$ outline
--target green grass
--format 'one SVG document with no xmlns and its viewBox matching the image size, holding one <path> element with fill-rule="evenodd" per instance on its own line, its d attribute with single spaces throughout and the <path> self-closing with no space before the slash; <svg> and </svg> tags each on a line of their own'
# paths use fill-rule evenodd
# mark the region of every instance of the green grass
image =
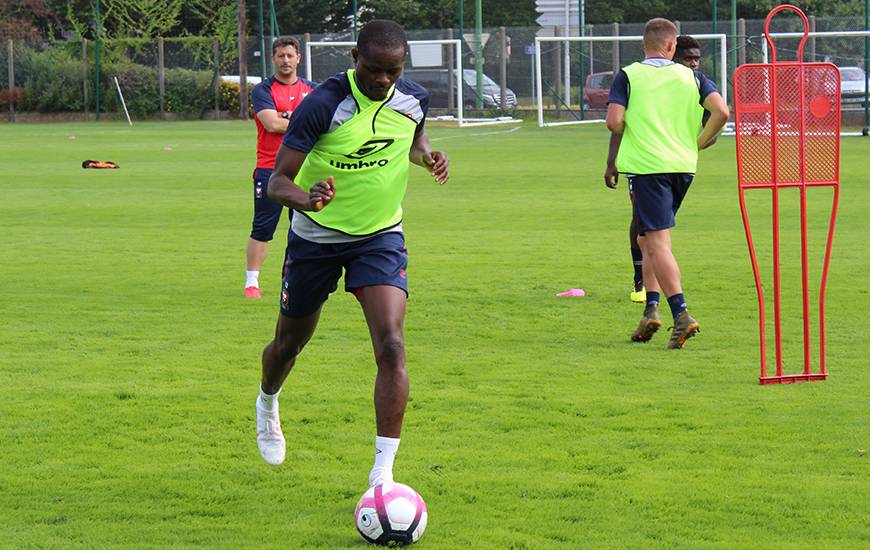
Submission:
<svg viewBox="0 0 870 550">
<path fill-rule="evenodd" d="M 756 296 L 737 201 L 733 138 L 723 138 L 703 158 L 673 235 L 689 305 L 704 331 L 680 352 L 665 351 L 666 331 L 646 346 L 627 342 L 642 309 L 628 301 L 631 266 L 627 243 L 629 209 L 624 180 L 617 192 L 602 186 L 607 135 L 603 126 L 540 130 L 529 125 L 509 134 L 505 128 L 429 130 L 435 145 L 451 154 L 452 181 L 440 188 L 414 167 L 405 204 L 411 292 L 405 329 L 412 390 L 395 476 L 419 490 L 429 504 L 430 524 L 419 548 L 870 548 L 870 510 L 867 333 L 868 143 L 865 139 L 843 139 L 843 190 L 828 292 L 828 381 L 787 386 L 759 387 Z M 261 279 L 265 300 L 243 300 L 244 248 L 249 228 L 255 130 L 242 122 L 189 123 L 1 125 L 0 232 L 0 302 L 3 314 L 0 364 L 0 547 L 138 548 L 363 548 L 351 518 L 372 461 L 374 363 L 362 314 L 353 297 L 340 291 L 327 302 L 319 329 L 284 389 L 281 404 L 289 457 L 279 469 L 265 466 L 255 449 L 253 412 L 262 346 L 270 339 L 277 313 L 282 238 L 275 239 Z M 784 315 L 787 373 L 801 370 L 795 208 L 784 209 Z M 818 267 L 830 192 L 811 196 L 813 288 L 818 288 Z M 766 276 L 770 270 L 765 192 L 750 197 Z M 83 159 L 116 160 L 119 171 L 81 170 Z M 557 299 L 553 294 L 573 286 L 587 289 L 585 299 Z"/>
</svg>

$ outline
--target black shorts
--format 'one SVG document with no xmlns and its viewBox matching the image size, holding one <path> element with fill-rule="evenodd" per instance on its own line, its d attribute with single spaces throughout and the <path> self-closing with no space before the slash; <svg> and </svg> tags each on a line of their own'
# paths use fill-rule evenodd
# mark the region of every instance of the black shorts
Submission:
<svg viewBox="0 0 870 550">
<path fill-rule="evenodd" d="M 268 182 L 273 170 L 265 168 L 256 168 L 253 174 L 254 192 L 254 214 L 250 236 L 254 240 L 265 242 L 271 241 L 280 219 L 283 208 L 283 204 L 268 198 Z M 292 219 L 293 209 L 288 209 L 288 218 Z"/>
<path fill-rule="evenodd" d="M 641 236 L 647 231 L 663 230 L 675 226 L 675 216 L 693 180 L 694 175 L 685 173 L 673 173 L 669 174 L 627 175 L 632 202 L 633 215 L 638 225 L 638 232 Z"/>
<path fill-rule="evenodd" d="M 313 243 L 289 231 L 282 281 L 281 314 L 296 318 L 308 316 L 318 310 L 332 292 L 337 291 L 337 284 L 344 270 L 344 286 L 346 291 L 354 293 L 363 287 L 384 285 L 397 287 L 408 294 L 407 269 L 408 257 L 403 234 L 399 232 L 382 233 L 361 241 L 331 244 Z"/>
</svg>

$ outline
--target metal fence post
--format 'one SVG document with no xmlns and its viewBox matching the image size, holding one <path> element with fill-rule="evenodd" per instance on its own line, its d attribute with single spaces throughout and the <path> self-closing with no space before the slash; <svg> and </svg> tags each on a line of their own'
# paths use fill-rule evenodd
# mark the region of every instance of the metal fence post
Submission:
<svg viewBox="0 0 870 550">
<path fill-rule="evenodd" d="M 811 63 L 816 61 L 816 39 L 813 35 L 809 39 L 809 55 Z M 814 15 L 808 15 L 809 25 L 809 32 L 813 34 L 816 30 L 816 19 Z"/>
<path fill-rule="evenodd" d="M 500 108 L 502 112 L 506 111 L 507 105 L 506 99 L 507 79 L 507 41 L 506 30 L 503 26 L 499 28 L 501 42 L 500 55 Z"/>
<path fill-rule="evenodd" d="M 219 39 L 215 38 L 213 42 L 213 52 L 216 76 L 214 86 L 214 100 L 215 118 L 220 121 L 220 83 L 221 85 L 220 70 L 221 52 Z"/>
<path fill-rule="evenodd" d="M 7 49 L 8 79 L 9 101 L 9 118 L 10 122 L 15 122 L 16 118 L 14 103 L 15 98 L 14 91 L 14 52 L 12 39 L 8 39 L 7 44 Z"/>
<path fill-rule="evenodd" d="M 555 74 L 553 90 L 553 97 L 557 114 L 557 118 L 561 118 L 561 99 L 563 82 L 562 81 L 562 41 L 556 41 L 554 50 L 555 62 Z M 553 36 L 562 36 L 561 27 L 555 25 Z"/>
<path fill-rule="evenodd" d="M 239 54 L 239 91 L 240 115 L 243 120 L 249 120 L 248 109 L 247 70 L 247 44 L 246 27 L 245 0 L 238 0 L 238 20 Z"/>
<path fill-rule="evenodd" d="M 87 39 L 82 38 L 82 67 L 83 89 L 83 112 L 86 119 L 88 118 L 89 110 L 88 78 L 88 62 Z"/>
<path fill-rule="evenodd" d="M 620 58 L 620 42 L 615 40 L 612 47 L 612 68 L 614 75 L 619 71 L 621 67 Z M 619 23 L 615 22 L 612 25 L 612 30 L 611 35 L 615 37 L 619 37 L 620 33 Z"/>
<path fill-rule="evenodd" d="M 451 43 L 448 47 L 448 64 L 447 62 L 448 69 L 447 75 L 448 89 L 448 108 L 447 113 L 452 115 L 455 111 L 455 80 L 454 75 L 456 59 L 455 58 L 455 46 Z M 450 27 L 447 31 L 447 38 L 451 40 L 454 39 L 454 30 Z"/>
<path fill-rule="evenodd" d="M 158 74 L 159 96 L 159 102 L 160 118 L 165 119 L 165 68 L 164 45 L 164 37 L 158 37 Z"/>
<path fill-rule="evenodd" d="M 746 38 L 746 23 L 745 19 L 741 18 L 738 21 L 738 32 L 739 36 L 738 47 L 738 65 L 742 65 L 746 63 L 746 47 L 747 43 Z"/>
</svg>

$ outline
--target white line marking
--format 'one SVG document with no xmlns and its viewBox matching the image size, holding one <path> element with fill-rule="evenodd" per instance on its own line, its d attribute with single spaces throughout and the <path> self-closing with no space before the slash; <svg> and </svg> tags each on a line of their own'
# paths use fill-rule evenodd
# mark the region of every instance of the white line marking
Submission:
<svg viewBox="0 0 870 550">
<path fill-rule="evenodd" d="M 508 130 L 485 132 L 478 133 L 472 134 L 467 134 L 448 136 L 435 138 L 431 138 L 430 141 L 431 142 L 450 139 L 490 135 L 501 134 L 506 134 L 516 132 L 522 128 L 518 126 Z"/>
</svg>

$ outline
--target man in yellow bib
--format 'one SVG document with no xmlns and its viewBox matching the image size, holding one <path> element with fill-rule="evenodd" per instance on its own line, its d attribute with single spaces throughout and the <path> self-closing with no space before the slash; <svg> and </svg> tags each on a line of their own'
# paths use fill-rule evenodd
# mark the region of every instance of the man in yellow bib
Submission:
<svg viewBox="0 0 870 550">
<path fill-rule="evenodd" d="M 260 394 L 256 401 L 258 449 L 266 463 L 278 465 L 285 459 L 285 444 L 278 413 L 278 394 L 298 355 L 314 333 L 323 305 L 344 271 L 346 291 L 353 293 L 360 303 L 368 325 L 376 359 L 375 405 L 377 429 L 375 463 L 369 475 L 370 486 L 393 481 L 392 466 L 398 446 L 408 393 L 403 330 L 407 292 L 407 252 L 402 231 L 402 207 L 410 161 L 429 170 L 440 185 L 448 180 L 448 157 L 442 152 L 432 152 L 423 126 L 430 98 L 424 87 L 401 77 L 407 50 L 404 30 L 394 21 L 373 20 L 360 31 L 356 48 L 351 51 L 356 67 L 324 81 L 296 108 L 278 154 L 268 190 L 269 197 L 295 210 L 286 248 L 281 305 L 275 336 L 263 351 Z"/>
<path fill-rule="evenodd" d="M 667 19 L 655 18 L 646 23 L 643 36 L 644 60 L 627 66 L 615 76 L 608 101 L 607 126 L 615 134 L 623 134 L 615 167 L 628 178 L 643 258 L 643 278 L 646 289 L 646 307 L 641 321 L 630 338 L 637 342 L 648 342 L 661 326 L 658 310 L 661 291 L 665 292 L 674 320 L 673 330 L 667 348 L 678 349 L 699 330 L 699 323 L 689 314 L 682 288 L 679 267 L 671 250 L 670 228 L 675 225 L 675 216 L 692 182 L 697 165 L 698 151 L 710 146 L 729 117 L 729 110 L 722 97 L 702 74 L 672 60 L 676 49 L 677 33 L 675 25 Z M 700 122 L 705 109 L 711 113 L 710 119 L 700 129 Z"/>
</svg>

